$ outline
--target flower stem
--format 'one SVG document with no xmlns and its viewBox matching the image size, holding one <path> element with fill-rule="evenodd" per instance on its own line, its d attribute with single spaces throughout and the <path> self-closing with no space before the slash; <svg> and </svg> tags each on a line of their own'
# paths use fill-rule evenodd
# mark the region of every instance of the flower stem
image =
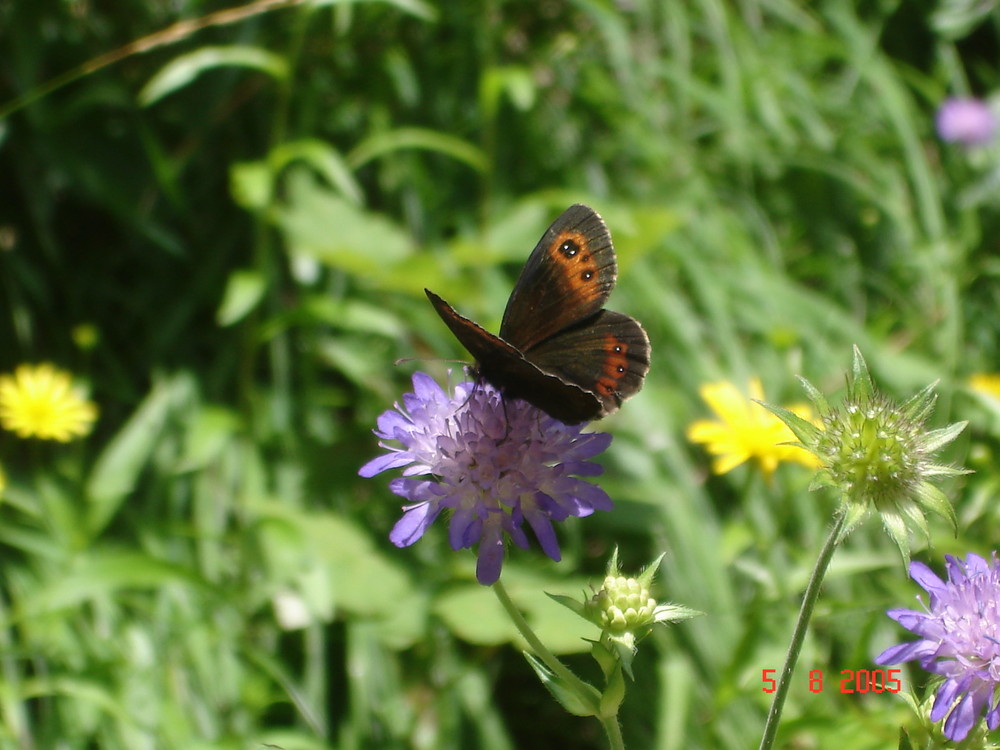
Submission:
<svg viewBox="0 0 1000 750">
<path fill-rule="evenodd" d="M 542 644 L 509 596 L 501 582 L 497 581 L 491 587 L 518 630 L 532 650 L 553 673 L 567 684 L 586 692 L 590 692 L 593 688 L 582 681 L 566 667 Z"/>
<path fill-rule="evenodd" d="M 819 593 L 823 579 L 838 543 L 839 537 L 846 520 L 846 514 L 841 510 L 837 515 L 834 525 L 820 552 L 804 594 L 798 617 L 772 703 L 767 718 L 763 735 L 758 750 L 770 750 L 774 742 L 783 707 L 791 681 L 792 676 Z"/>
<path fill-rule="evenodd" d="M 606 733 L 611 750 L 624 750 L 624 744 L 617 716 L 618 715 L 600 718 Z"/>
<path fill-rule="evenodd" d="M 498 581 L 491 586 L 495 594 L 514 624 L 533 652 L 561 683 L 564 688 L 573 692 L 579 699 L 581 703 L 594 706 L 594 715 L 600 720 L 608 738 L 610 750 L 624 750 L 624 744 L 616 714 L 607 716 L 600 715 L 597 708 L 600 702 L 601 695 L 595 688 L 579 678 L 552 654 L 538 638 L 511 599 L 503 585 Z"/>
</svg>

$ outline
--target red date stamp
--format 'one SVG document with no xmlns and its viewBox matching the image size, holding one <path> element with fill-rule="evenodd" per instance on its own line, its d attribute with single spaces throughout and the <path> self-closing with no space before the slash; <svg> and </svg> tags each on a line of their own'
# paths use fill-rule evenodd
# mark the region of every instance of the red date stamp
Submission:
<svg viewBox="0 0 1000 750">
<path fill-rule="evenodd" d="M 901 669 L 881 669 L 869 670 L 865 669 L 855 670 L 845 669 L 840 671 L 839 689 L 840 693 L 881 693 L 885 692 L 896 693 L 900 691 L 902 684 L 899 676 Z M 822 670 L 815 669 L 809 671 L 809 690 L 815 694 L 824 691 L 824 675 Z M 767 693 L 775 692 L 777 681 L 774 676 L 777 670 L 773 669 L 764 669 L 762 673 L 763 691 Z"/>
</svg>

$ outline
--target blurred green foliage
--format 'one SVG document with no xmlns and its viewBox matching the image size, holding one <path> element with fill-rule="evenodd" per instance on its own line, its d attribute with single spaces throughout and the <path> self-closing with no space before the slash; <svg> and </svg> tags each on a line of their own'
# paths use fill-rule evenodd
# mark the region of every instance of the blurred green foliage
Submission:
<svg viewBox="0 0 1000 750">
<path fill-rule="evenodd" d="M 0 434 L 0 461 L 10 480 L 0 502 L 0 748 L 483 748 L 603 747 L 598 724 L 565 716 L 534 679 L 490 593 L 474 583 L 472 556 L 450 552 L 442 528 L 404 551 L 387 542 L 400 505 L 382 480 L 359 480 L 356 469 L 375 454 L 374 419 L 404 391 L 413 365 L 396 359 L 464 356 L 422 296 L 427 286 L 494 331 L 516 272 L 546 225 L 572 201 L 586 202 L 602 213 L 616 239 L 621 279 L 612 306 L 644 321 L 654 355 L 645 390 L 602 427 L 616 433 L 603 481 L 617 508 L 562 528 L 563 563 L 515 550 L 503 579 L 548 644 L 579 666 L 592 633 L 541 592 L 579 595 L 618 544 L 625 568 L 636 570 L 665 550 L 661 596 L 707 613 L 645 642 L 622 714 L 627 745 L 646 749 L 755 747 L 768 703 L 760 673 L 781 664 L 799 597 L 834 505 L 793 465 L 766 484 L 748 467 L 710 478 L 706 456 L 683 440 L 684 426 L 707 411 L 696 395 L 700 382 L 761 377 L 772 402 L 800 399 L 795 373 L 835 391 L 857 343 L 884 389 L 901 395 L 941 378 L 938 424 L 966 417 L 973 424 L 955 453 L 979 473 L 952 489 L 962 530 L 919 555 L 936 566 L 943 552 L 988 551 L 998 544 L 997 408 L 962 389 L 968 373 L 997 369 L 997 147 L 971 152 L 935 140 L 932 114 L 948 93 L 988 95 L 997 87 L 997 16 L 970 0 L 928 4 L 891 2 L 517 0 L 255 3 L 231 17 L 202 1 L 0 3 L 0 303 L 0 371 L 22 362 L 53 361 L 87 379 L 102 416 L 91 437 L 68 447 L 31 444 Z M 894 747 L 908 709 L 896 695 L 839 693 L 840 670 L 869 668 L 875 653 L 902 637 L 883 612 L 915 595 L 891 546 L 872 522 L 837 553 L 786 710 L 781 746 L 854 749 Z M 807 690 L 810 669 L 827 676 L 821 693 Z M 419 363 L 443 378 L 449 364 Z"/>
</svg>

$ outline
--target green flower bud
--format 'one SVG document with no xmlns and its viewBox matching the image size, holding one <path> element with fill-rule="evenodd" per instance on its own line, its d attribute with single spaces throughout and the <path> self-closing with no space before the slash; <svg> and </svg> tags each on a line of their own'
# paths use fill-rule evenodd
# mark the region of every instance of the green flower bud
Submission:
<svg viewBox="0 0 1000 750">
<path fill-rule="evenodd" d="M 885 528 L 908 563 L 909 557 L 909 525 L 916 526 L 926 537 L 929 533 L 924 511 L 932 511 L 957 524 L 949 499 L 929 480 L 939 476 L 963 475 L 967 470 L 934 463 L 934 454 L 960 434 L 967 423 L 960 422 L 941 429 L 929 430 L 925 425 L 936 400 L 932 383 L 904 403 L 898 404 L 877 391 L 860 351 L 855 346 L 852 372 L 847 381 L 846 397 L 838 408 L 831 407 L 824 396 L 807 381 L 802 381 L 820 417 L 822 429 L 784 408 L 768 406 L 771 411 L 783 419 L 806 449 L 813 453 L 822 463 L 812 486 L 830 486 L 840 493 L 847 518 L 841 536 L 841 540 L 873 510 L 879 513 Z"/>
<path fill-rule="evenodd" d="M 622 576 L 607 575 L 602 588 L 597 591 L 587 604 L 590 619 L 606 630 L 617 635 L 653 623 L 656 604 L 649 591 L 639 580 Z"/>
</svg>

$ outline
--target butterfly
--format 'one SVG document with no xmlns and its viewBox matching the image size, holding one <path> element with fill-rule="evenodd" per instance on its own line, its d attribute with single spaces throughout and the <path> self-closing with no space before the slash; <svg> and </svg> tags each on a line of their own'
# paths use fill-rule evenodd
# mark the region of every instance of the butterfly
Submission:
<svg viewBox="0 0 1000 750">
<path fill-rule="evenodd" d="M 443 321 L 476 361 L 475 375 L 500 389 L 506 398 L 521 398 L 567 425 L 597 419 L 616 411 L 623 401 L 639 391 L 649 367 L 650 343 L 644 328 L 629 315 L 602 309 L 618 278 L 616 258 L 609 230 L 596 211 L 578 203 L 565 210 L 544 233 L 527 260 L 508 301 L 497 336 L 459 314 L 449 303 L 425 288 L 425 293 Z"/>
</svg>

